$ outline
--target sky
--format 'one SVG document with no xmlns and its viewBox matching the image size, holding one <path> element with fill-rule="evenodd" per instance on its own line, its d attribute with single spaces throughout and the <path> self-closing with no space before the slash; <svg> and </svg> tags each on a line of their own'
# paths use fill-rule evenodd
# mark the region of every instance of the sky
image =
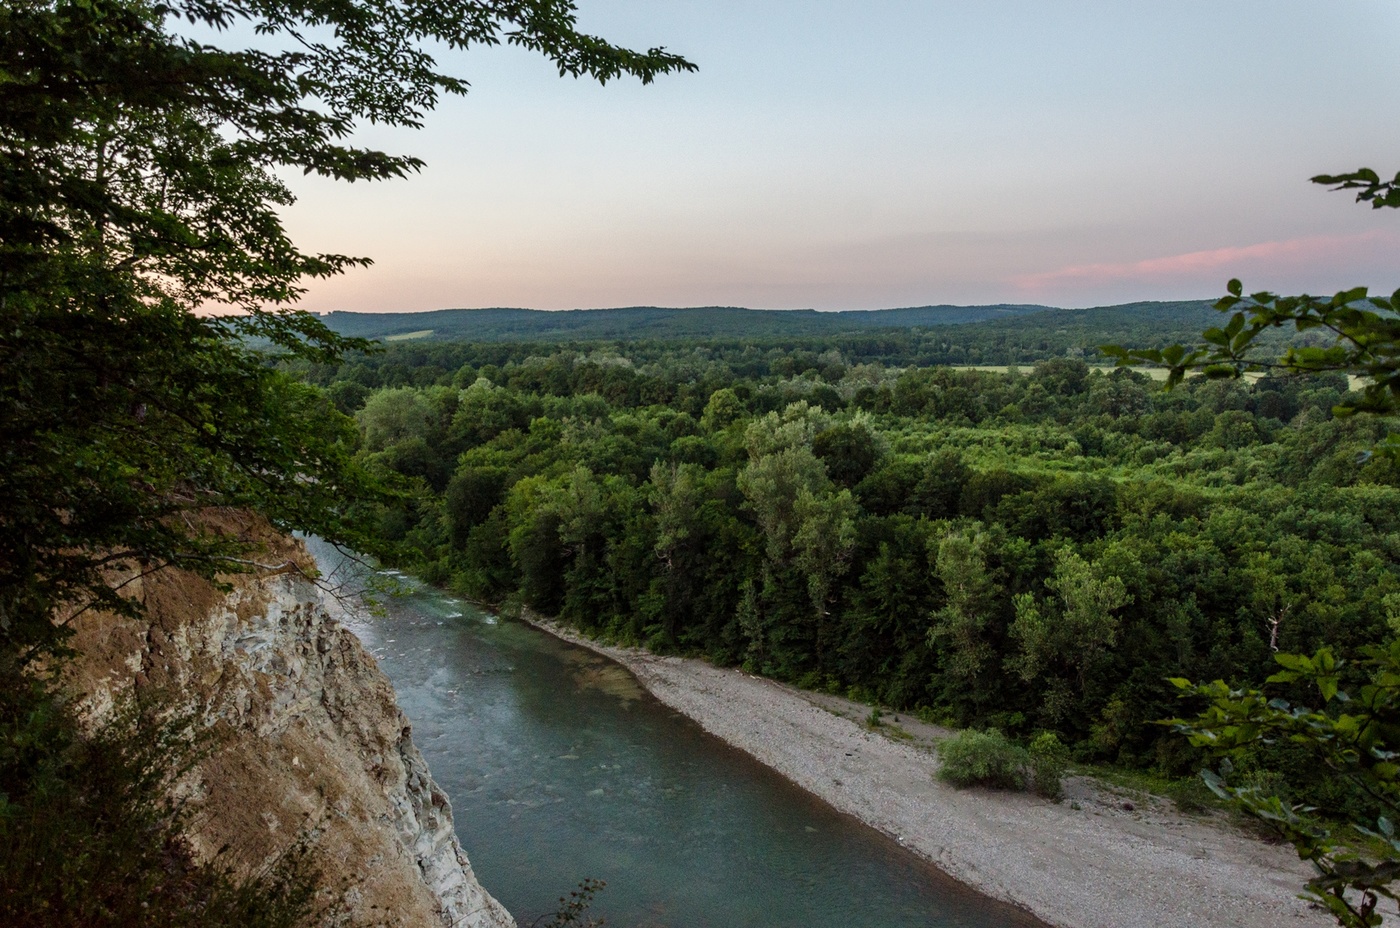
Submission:
<svg viewBox="0 0 1400 928">
<path fill-rule="evenodd" d="M 1368 167 L 1400 171 L 1400 4 L 1390 0 L 959 0 L 579 0 L 580 26 L 621 44 L 667 47 L 697 63 L 699 72 L 607 84 L 559 77 L 548 63 L 519 49 L 490 48 L 440 56 L 446 68 L 472 82 L 468 96 L 444 99 L 419 131 L 366 128 L 358 141 L 426 159 L 428 168 L 410 179 L 357 185 L 288 175 L 299 201 L 284 218 L 303 249 L 369 256 L 375 266 L 312 285 L 301 307 L 312 310 L 397 311 L 499 306 L 557 309 L 639 305 L 859 309 L 936 304 L 1035 303 L 1063 306 L 1218 297 L 1232 276 L 1251 290 L 1326 293 L 1362 284 L 1387 293 L 1400 285 L 1400 213 L 1354 204 L 1352 196 L 1307 183 L 1310 176 Z"/>
</svg>

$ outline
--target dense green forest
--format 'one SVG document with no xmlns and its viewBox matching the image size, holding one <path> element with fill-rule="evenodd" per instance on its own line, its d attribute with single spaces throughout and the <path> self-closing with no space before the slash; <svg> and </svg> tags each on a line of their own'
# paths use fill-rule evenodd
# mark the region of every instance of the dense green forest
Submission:
<svg viewBox="0 0 1400 928">
<path fill-rule="evenodd" d="M 1187 774 L 1198 766 L 1192 747 L 1155 722 L 1178 712 L 1169 678 L 1256 680 L 1271 673 L 1274 651 L 1310 651 L 1325 642 L 1345 651 L 1389 638 L 1400 626 L 1400 482 L 1394 458 L 1363 454 L 1385 433 L 1383 420 L 1332 415 L 1349 390 L 1344 375 L 1268 377 L 1258 381 L 1194 379 L 1171 391 L 1139 371 L 1095 369 L 1079 358 L 1056 358 L 1005 373 L 920 366 L 918 344 L 869 338 L 768 345 L 683 341 L 563 347 L 534 345 L 400 345 L 335 366 L 299 367 L 360 423 L 362 461 L 413 481 L 419 492 L 378 514 L 381 533 L 404 544 L 421 575 L 480 601 L 530 606 L 594 634 L 685 653 L 967 725 L 994 726 L 1021 737 L 1054 730 L 1084 759 Z M 1262 782 L 1301 787 L 1313 779 L 1279 747 L 1256 756 Z"/>
<path fill-rule="evenodd" d="M 664 326 L 641 319 L 629 334 L 615 319 L 595 325 L 562 323 L 545 329 L 548 317 L 576 314 L 505 310 L 527 314 L 534 329 L 515 335 L 489 322 L 491 310 L 441 312 L 461 321 L 461 340 L 432 336 L 408 339 L 388 335 L 388 355 L 371 360 L 355 356 L 333 379 L 373 386 L 426 385 L 452 379 L 463 367 L 497 367 L 562 350 L 588 355 L 623 354 L 640 369 L 656 363 L 669 368 L 679 363 L 695 374 L 699 367 L 719 365 L 727 376 L 795 375 L 820 368 L 820 357 L 835 350 L 846 367 L 869 363 L 892 367 L 1031 365 L 1047 358 L 1082 358 L 1099 367 L 1113 363 L 1098 350 L 1105 343 L 1153 347 L 1193 341 L 1220 317 L 1206 302 L 1132 304 L 1080 310 L 1045 310 L 1019 315 L 937 325 L 858 327 L 826 334 L 808 332 L 802 319 L 837 320 L 859 313 L 798 313 L 739 310 L 728 320 L 712 317 L 707 309 L 638 311 L 663 314 Z M 332 313 L 322 319 L 340 334 L 378 338 L 391 329 L 409 333 L 434 313 L 406 314 L 420 321 L 396 326 L 383 321 L 393 314 L 367 314 L 367 322 L 352 313 Z M 1268 332 L 1257 341 L 1265 348 L 1327 343 L 1317 332 L 1294 333 Z M 889 310 L 865 315 L 896 314 L 905 310 Z M 982 312 L 1006 307 L 972 307 Z M 605 310 L 599 315 L 630 312 Z M 431 330 L 440 334 L 460 329 Z M 323 371 L 319 381 L 330 382 Z"/>
</svg>

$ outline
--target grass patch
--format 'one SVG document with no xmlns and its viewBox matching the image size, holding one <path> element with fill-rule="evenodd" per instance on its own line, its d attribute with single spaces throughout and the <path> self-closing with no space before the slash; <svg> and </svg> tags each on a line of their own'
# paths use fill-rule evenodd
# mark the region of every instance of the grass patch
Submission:
<svg viewBox="0 0 1400 928">
<path fill-rule="evenodd" d="M 883 724 L 882 731 L 888 736 L 901 741 L 911 741 L 915 740 L 914 735 L 896 723 L 888 722 Z"/>
<path fill-rule="evenodd" d="M 1209 790 L 1199 776 L 1173 778 L 1150 772 L 1113 767 L 1084 767 L 1081 772 L 1107 785 L 1144 794 L 1169 798 L 1181 812 L 1193 814 L 1223 811 L 1233 811 L 1232 807 Z"/>
</svg>

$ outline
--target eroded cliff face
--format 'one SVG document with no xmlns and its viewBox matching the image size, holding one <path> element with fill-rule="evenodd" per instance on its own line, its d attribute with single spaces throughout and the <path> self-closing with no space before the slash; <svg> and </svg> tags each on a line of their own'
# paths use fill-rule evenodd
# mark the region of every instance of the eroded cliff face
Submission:
<svg viewBox="0 0 1400 928">
<path fill-rule="evenodd" d="M 514 928 L 514 920 L 479 884 L 454 833 L 450 804 L 430 775 L 388 681 L 354 635 L 332 618 L 339 608 L 308 578 L 312 561 L 299 543 L 273 534 L 253 519 L 240 516 L 238 528 L 264 544 L 257 559 L 268 567 L 229 577 L 226 591 L 190 575 L 170 570 L 128 581 L 123 588 L 146 607 L 140 620 L 91 613 L 75 619 L 73 682 L 99 719 L 134 687 L 185 704 L 211 733 L 214 750 L 180 785 L 194 811 L 192 841 L 201 856 L 217 855 L 249 872 L 262 868 L 304 834 L 310 836 L 334 923 L 355 926 L 451 926 L 455 928 Z"/>
</svg>

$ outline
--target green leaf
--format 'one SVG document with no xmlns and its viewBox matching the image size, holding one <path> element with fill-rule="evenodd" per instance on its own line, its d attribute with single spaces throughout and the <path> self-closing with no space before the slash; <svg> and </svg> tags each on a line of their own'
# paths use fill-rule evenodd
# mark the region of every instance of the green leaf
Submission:
<svg viewBox="0 0 1400 928">
<path fill-rule="evenodd" d="M 1334 298 L 1334 302 L 1340 305 L 1348 305 L 1365 299 L 1368 292 L 1368 288 L 1363 286 L 1340 292 Z"/>
</svg>

